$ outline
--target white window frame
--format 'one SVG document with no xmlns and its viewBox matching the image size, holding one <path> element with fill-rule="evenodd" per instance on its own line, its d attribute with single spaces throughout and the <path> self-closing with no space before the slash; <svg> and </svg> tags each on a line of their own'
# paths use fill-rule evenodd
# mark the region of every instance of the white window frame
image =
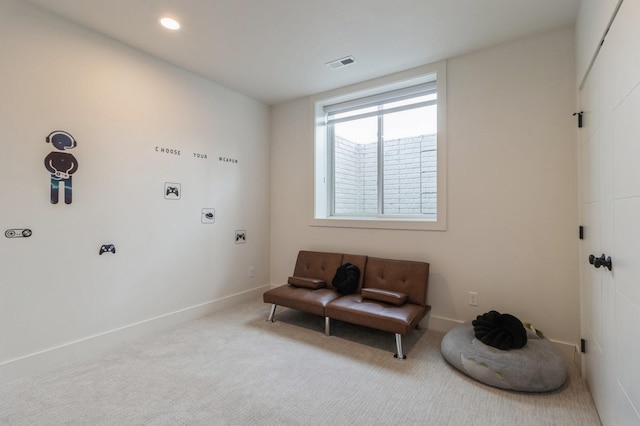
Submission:
<svg viewBox="0 0 640 426">
<path fill-rule="evenodd" d="M 361 228 L 442 231 L 447 230 L 446 161 L 446 61 L 436 63 L 358 84 L 316 95 L 311 97 L 312 129 L 314 144 L 312 163 L 314 192 L 313 192 L 310 225 L 315 226 Z M 418 85 L 434 81 L 435 78 L 438 98 L 437 107 L 437 219 L 421 218 L 416 215 L 402 217 L 386 216 L 364 217 L 347 217 L 331 216 L 329 166 L 330 156 L 325 123 L 325 106 L 349 101 Z"/>
</svg>

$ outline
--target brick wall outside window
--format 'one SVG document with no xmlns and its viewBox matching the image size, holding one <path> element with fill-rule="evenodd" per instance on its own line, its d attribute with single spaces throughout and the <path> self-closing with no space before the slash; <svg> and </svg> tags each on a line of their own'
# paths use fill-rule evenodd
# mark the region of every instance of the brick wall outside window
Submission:
<svg viewBox="0 0 640 426">
<path fill-rule="evenodd" d="M 436 135 L 422 135 L 414 137 L 385 141 L 384 146 L 384 215 L 420 215 L 436 218 L 436 176 L 437 166 Z M 358 144 L 336 136 L 335 145 L 334 205 L 335 215 L 377 215 L 377 146 L 375 142 L 367 144 Z"/>
</svg>

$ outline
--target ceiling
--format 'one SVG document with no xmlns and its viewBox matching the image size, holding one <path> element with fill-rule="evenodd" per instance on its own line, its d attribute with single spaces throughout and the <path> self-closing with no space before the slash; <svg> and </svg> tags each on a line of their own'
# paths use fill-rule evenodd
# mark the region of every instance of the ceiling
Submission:
<svg viewBox="0 0 640 426">
<path fill-rule="evenodd" d="M 26 0 L 55 14 L 266 103 L 273 104 L 359 82 L 455 56 L 574 23 L 581 0 Z M 158 21 L 165 14 L 181 21 L 182 29 L 172 33 L 159 25 Z M 325 63 L 353 54 L 356 63 L 333 71 Z"/>
</svg>

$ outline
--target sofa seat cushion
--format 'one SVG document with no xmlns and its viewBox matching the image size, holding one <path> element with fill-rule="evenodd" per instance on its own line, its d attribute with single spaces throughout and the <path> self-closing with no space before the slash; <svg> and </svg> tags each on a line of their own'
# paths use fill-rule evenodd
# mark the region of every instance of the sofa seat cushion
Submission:
<svg viewBox="0 0 640 426">
<path fill-rule="evenodd" d="M 263 295 L 263 302 L 270 303 L 291 308 L 321 316 L 325 315 L 324 309 L 327 304 L 341 296 L 337 291 L 328 288 L 312 289 L 297 287 L 290 285 L 285 285 L 266 291 Z"/>
<path fill-rule="evenodd" d="M 426 312 L 425 307 L 416 304 L 406 303 L 401 306 L 391 305 L 383 302 L 366 299 L 359 294 L 355 294 L 341 297 L 328 303 L 325 309 L 325 315 L 330 318 L 380 330 L 405 335 L 415 328 Z"/>
<path fill-rule="evenodd" d="M 324 280 L 311 278 L 301 277 L 289 277 L 287 283 L 295 287 L 299 287 L 311 289 L 316 289 L 323 288 L 327 286 L 327 284 Z"/>
<path fill-rule="evenodd" d="M 372 288 L 365 288 L 360 292 L 364 299 L 373 300 L 388 303 L 393 305 L 400 306 L 404 304 L 407 299 L 407 295 L 404 293 Z"/>
</svg>

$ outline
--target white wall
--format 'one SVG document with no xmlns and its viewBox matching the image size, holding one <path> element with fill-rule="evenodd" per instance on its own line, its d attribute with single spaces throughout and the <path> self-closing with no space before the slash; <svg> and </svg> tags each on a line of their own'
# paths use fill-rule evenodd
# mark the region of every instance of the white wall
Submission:
<svg viewBox="0 0 640 426">
<path fill-rule="evenodd" d="M 0 0 L 0 81 L 3 85 L 0 100 L 0 178 L 0 224 L 3 235 L 7 228 L 32 228 L 33 237 L 18 239 L 0 237 L 0 381 L 92 350 L 120 340 L 113 334 L 130 335 L 132 327 L 146 330 L 180 321 L 260 293 L 269 282 L 269 107 L 251 99 L 17 1 Z M 42 160 L 54 148 L 44 140 L 53 129 L 69 131 L 79 143 L 71 152 L 79 161 L 79 170 L 73 177 L 73 204 L 49 203 L 49 177 Z M 164 182 L 181 182 L 182 200 L 164 200 Z M 215 224 L 201 224 L 201 208 L 216 208 Z M 99 256 L 97 252 L 103 243 L 114 243 L 118 252 Z M 247 230 L 247 244 L 235 244 L 235 230 Z M 156 146 L 181 150 L 181 156 L 157 153 Z M 255 277 L 249 278 L 249 267 L 255 267 Z M 207 159 L 194 158 L 193 153 L 205 154 Z M 220 156 L 238 161 L 221 163 Z"/>
<path fill-rule="evenodd" d="M 573 28 L 566 28 L 448 60 L 448 230 L 444 232 L 376 230 L 310 227 L 312 193 L 312 133 L 309 98 L 303 98 L 273 107 L 271 135 L 271 285 L 281 285 L 292 272 L 298 250 L 310 249 L 364 254 L 383 257 L 428 261 L 432 265 L 428 301 L 432 306 L 431 328 L 449 325 L 448 320 L 469 320 L 491 309 L 510 313 L 537 326 L 554 339 L 575 345 L 579 340 L 579 301 L 577 255 L 577 210 L 576 121 L 571 115 L 575 109 Z M 467 305 L 469 291 L 478 291 L 479 306 L 474 308 Z"/>
</svg>

